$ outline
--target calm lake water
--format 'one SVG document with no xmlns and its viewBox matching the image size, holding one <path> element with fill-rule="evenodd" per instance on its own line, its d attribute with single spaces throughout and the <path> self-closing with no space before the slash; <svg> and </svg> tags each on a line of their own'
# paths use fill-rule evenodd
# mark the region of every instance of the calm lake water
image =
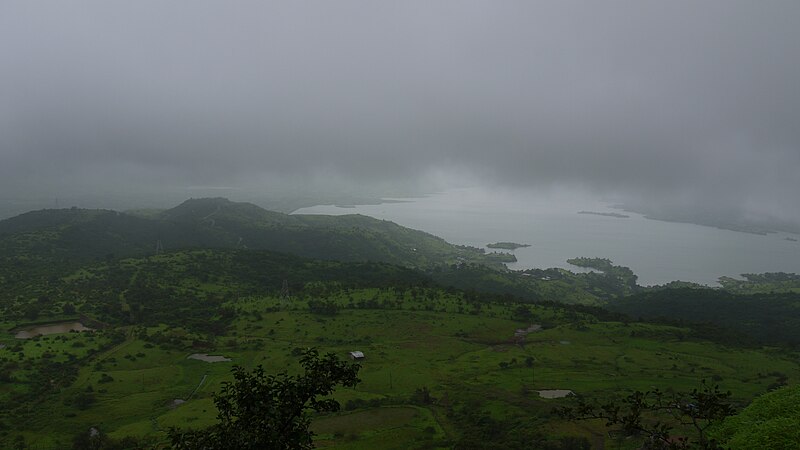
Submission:
<svg viewBox="0 0 800 450">
<path fill-rule="evenodd" d="M 530 247 L 514 250 L 518 262 L 508 266 L 513 269 L 560 267 L 576 271 L 581 270 L 566 263 L 567 258 L 583 256 L 609 258 L 615 263 L 632 268 L 643 285 L 661 284 L 676 280 L 715 285 L 720 276 L 737 276 L 742 273 L 785 272 L 800 273 L 800 242 L 788 241 L 787 237 L 800 238 L 796 235 L 777 233 L 764 236 L 695 225 L 650 220 L 633 213 L 625 213 L 630 218 L 619 218 L 582 214 L 577 211 L 616 212 L 608 203 L 576 195 L 532 195 L 519 192 L 494 192 L 478 189 L 460 189 L 402 202 L 341 208 L 328 204 L 297 210 L 294 214 L 361 214 L 392 221 L 404 226 L 425 231 L 441 237 L 452 243 L 482 247 L 489 243 L 507 241 L 530 244 Z"/>
</svg>

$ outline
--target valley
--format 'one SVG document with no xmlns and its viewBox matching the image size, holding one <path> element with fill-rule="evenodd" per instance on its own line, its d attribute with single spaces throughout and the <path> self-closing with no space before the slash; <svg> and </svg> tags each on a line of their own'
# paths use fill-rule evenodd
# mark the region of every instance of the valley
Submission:
<svg viewBox="0 0 800 450">
<path fill-rule="evenodd" d="M 679 283 L 658 288 L 638 286 L 634 272 L 607 259 L 579 257 L 568 262 L 595 270 L 579 274 L 562 269 L 510 271 L 477 249 L 454 246 L 434 236 L 361 216 L 328 218 L 278 215 L 246 205 L 214 199 L 193 201 L 146 218 L 102 211 L 69 210 L 36 212 L 0 223 L 2 297 L 0 331 L 0 443 L 40 449 L 78 448 L 90 441 L 102 448 L 169 448 L 171 428 L 196 429 L 214 424 L 218 413 L 212 398 L 231 378 L 234 365 L 250 370 L 262 365 L 267 373 L 296 372 L 303 349 L 314 348 L 346 360 L 351 352 L 364 352 L 357 386 L 333 393 L 342 411 L 311 417 L 316 446 L 332 448 L 459 448 L 483 441 L 499 448 L 638 448 L 640 439 L 607 429 L 601 421 L 573 422 L 558 415 L 556 409 L 583 400 L 602 402 L 657 388 L 667 392 L 690 392 L 706 379 L 729 391 L 737 411 L 767 392 L 795 383 L 800 375 L 795 340 L 796 320 L 789 310 L 797 305 L 800 282 L 791 274 L 748 275 L 745 280 L 725 281 L 726 291 Z M 769 309 L 743 323 L 748 303 L 761 301 L 782 312 L 779 320 Z M 183 239 L 183 249 L 149 247 L 154 235 Z M 715 317 L 719 300 L 742 307 Z M 338 242 L 346 236 L 351 251 L 336 258 Z M 238 245 L 230 236 L 247 236 L 248 247 Z M 675 433 L 692 433 L 679 425 Z M 673 312 L 667 304 L 684 305 Z"/>
<path fill-rule="evenodd" d="M 51 335 L 18 342 L 3 338 L 20 366 L 65 362 L 87 349 L 70 384 L 49 395 L 12 408 L 18 431 L 36 448 L 65 446 L 77 431 L 95 427 L 116 440 L 131 436 L 154 445 L 165 442 L 165 432 L 170 426 L 195 427 L 212 424 L 217 413 L 209 396 L 228 378 L 231 363 L 250 368 L 260 364 L 274 373 L 295 366 L 298 349 L 312 346 L 343 356 L 356 349 L 365 353 L 358 387 L 334 395 L 344 405 L 342 414 L 317 417 L 312 424 L 321 447 L 368 448 L 378 442 L 392 442 L 398 448 L 448 448 L 463 439 L 486 438 L 499 430 L 484 429 L 473 421 L 485 416 L 498 427 L 514 423 L 513 432 L 493 436 L 511 446 L 515 439 L 538 439 L 558 446 L 558 436 L 576 436 L 614 448 L 601 423 L 576 427 L 553 416 L 553 407 L 571 400 L 542 398 L 537 390 L 568 389 L 583 397 L 600 399 L 658 385 L 662 389 L 689 390 L 703 378 L 716 379 L 723 388 L 733 391 L 737 403 L 743 405 L 762 393 L 779 378 L 795 380 L 800 372 L 792 353 L 730 347 L 699 338 L 688 328 L 600 320 L 593 315 L 561 306 L 522 305 L 488 299 L 469 301 L 459 294 L 437 289 L 359 289 L 333 289 L 311 296 L 337 305 L 335 314 L 311 313 L 304 292 L 288 300 L 274 297 L 244 297 L 225 304 L 236 313 L 227 331 L 212 338 L 182 326 L 131 326 L 115 329 L 116 339 L 104 332 Z M 532 323 L 544 324 L 542 329 L 515 340 L 514 330 Z M 226 357 L 208 361 L 189 359 L 186 355 L 197 351 Z M 26 378 L 15 369 L 10 375 L 22 389 Z M 322 286 L 309 286 L 311 293 Z"/>
</svg>

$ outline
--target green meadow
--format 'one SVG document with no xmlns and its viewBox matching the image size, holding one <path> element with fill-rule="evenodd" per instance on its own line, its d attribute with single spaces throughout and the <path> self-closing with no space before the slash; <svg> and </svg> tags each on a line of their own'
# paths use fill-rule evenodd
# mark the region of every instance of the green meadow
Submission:
<svg viewBox="0 0 800 450">
<path fill-rule="evenodd" d="M 136 326 L 93 332 L 69 333 L 19 341 L 5 335 L 0 357 L 16 363 L 10 383 L 3 383 L 0 392 L 7 401 L 25 386 L 31 371 L 43 357 L 55 361 L 77 358 L 83 361 L 72 382 L 17 409 L 23 415 L 2 420 L 15 428 L 5 436 L 20 435 L 34 448 L 68 448 L 74 435 L 94 427 L 114 438 L 133 436 L 149 439 L 154 445 L 167 444 L 166 432 L 170 427 L 193 428 L 212 424 L 217 414 L 211 397 L 227 379 L 233 364 L 251 368 L 261 364 L 270 372 L 298 370 L 297 357 L 301 348 L 312 347 L 347 358 L 349 351 L 361 350 L 365 355 L 357 388 L 337 390 L 335 397 L 343 406 L 339 413 L 315 417 L 312 427 L 319 447 L 356 449 L 383 448 L 443 448 L 496 431 L 499 439 L 513 439 L 501 433 L 514 433 L 527 439 L 579 436 L 596 445 L 635 447 L 636 443 L 610 437 L 602 423 L 565 423 L 552 414 L 554 406 L 570 404 L 570 398 L 541 399 L 538 390 L 563 389 L 584 397 L 602 400 L 653 388 L 684 391 L 697 387 L 702 379 L 712 380 L 733 393 L 733 400 L 742 407 L 782 377 L 794 381 L 800 373 L 795 355 L 771 348 L 734 348 L 697 338 L 690 329 L 642 323 L 604 322 L 591 315 L 557 306 L 523 305 L 511 302 L 467 301 L 463 295 L 438 289 L 406 290 L 364 288 L 329 290 L 320 306 L 305 296 L 286 298 L 249 296 L 225 304 L 237 313 L 224 335 L 212 338 L 187 329 L 167 326 L 150 327 Z M 193 354 L 222 355 L 232 361 L 211 363 L 187 358 Z M 544 326 L 521 337 L 515 332 L 535 324 Z"/>
</svg>

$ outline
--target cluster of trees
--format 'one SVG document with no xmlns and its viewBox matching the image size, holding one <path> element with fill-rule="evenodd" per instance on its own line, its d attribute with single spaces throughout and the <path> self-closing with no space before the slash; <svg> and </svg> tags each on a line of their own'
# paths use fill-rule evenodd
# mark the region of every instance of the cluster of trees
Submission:
<svg viewBox="0 0 800 450">
<path fill-rule="evenodd" d="M 682 325 L 690 325 L 697 330 L 712 333 L 732 344 L 764 343 L 796 346 L 800 344 L 800 315 L 796 314 L 800 306 L 800 293 L 784 293 L 741 295 L 718 289 L 677 288 L 679 289 L 664 289 L 640 293 L 610 303 L 606 308 L 639 318 L 654 320 Z M 726 336 L 722 331 L 713 327 L 734 331 Z"/>
<path fill-rule="evenodd" d="M 328 316 L 333 316 L 337 314 L 339 310 L 338 306 L 334 301 L 330 300 L 323 300 L 315 299 L 309 301 L 308 304 L 309 310 L 312 314 L 316 314 Z"/>
<path fill-rule="evenodd" d="M 313 448 L 313 434 L 309 429 L 311 418 L 310 412 L 331 412 L 339 410 L 340 404 L 335 400 L 328 397 L 337 386 L 352 387 L 359 383 L 358 373 L 360 366 L 341 361 L 332 353 L 321 356 L 317 349 L 306 349 L 299 361 L 304 371 L 298 375 L 289 375 L 286 371 L 275 375 L 266 374 L 261 366 L 250 372 L 238 366 L 233 369 L 234 381 L 223 384 L 221 392 L 213 396 L 218 412 L 218 423 L 208 428 L 196 430 L 185 430 L 173 429 L 169 432 L 173 447 L 178 450 L 225 449 L 237 450 L 302 449 Z"/>
<path fill-rule="evenodd" d="M 630 268 L 622 266 L 614 265 L 612 261 L 606 258 L 594 258 L 580 257 L 568 259 L 567 262 L 578 267 L 589 268 L 600 271 L 600 273 L 593 272 L 576 275 L 586 280 L 593 289 L 612 295 L 608 298 L 620 297 L 637 292 L 640 288 L 637 283 L 638 278 Z"/>
<path fill-rule="evenodd" d="M 719 449 L 719 443 L 707 434 L 711 428 L 733 414 L 735 410 L 730 403 L 731 392 L 722 392 L 717 385 L 708 385 L 704 380 L 699 388 L 686 393 L 666 393 L 656 389 L 644 392 L 635 391 L 624 399 L 602 403 L 587 401 L 581 397 L 577 398 L 575 406 L 556 407 L 556 413 L 565 419 L 575 421 L 581 420 L 604 419 L 607 427 L 615 427 L 624 434 L 630 436 L 643 436 L 644 448 L 655 450 Z M 694 432 L 691 437 L 681 434 L 687 430 Z"/>
<path fill-rule="evenodd" d="M 546 450 L 589 450 L 591 446 L 590 442 L 582 437 L 560 437 L 554 438 L 543 435 L 529 417 L 513 417 L 501 419 L 495 418 L 489 410 L 483 400 L 476 398 L 470 398 L 465 401 L 446 406 L 446 413 L 449 420 L 456 424 L 461 432 L 460 436 L 451 443 L 452 448 L 459 450 L 503 450 L 513 448 L 532 448 Z"/>
</svg>

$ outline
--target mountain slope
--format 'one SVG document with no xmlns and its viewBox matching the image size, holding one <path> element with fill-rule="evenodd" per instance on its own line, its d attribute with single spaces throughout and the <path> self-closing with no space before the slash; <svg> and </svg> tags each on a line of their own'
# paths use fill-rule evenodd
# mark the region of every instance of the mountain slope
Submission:
<svg viewBox="0 0 800 450">
<path fill-rule="evenodd" d="M 88 260 L 146 255 L 155 253 L 157 248 L 167 250 L 195 248 L 242 248 L 277 251 L 320 259 L 347 261 L 377 261 L 417 267 L 466 261 L 484 263 L 500 267 L 485 257 L 480 250 L 456 246 L 430 234 L 360 215 L 330 216 L 289 215 L 265 210 L 249 203 L 238 203 L 219 198 L 189 200 L 176 207 L 149 217 L 145 217 L 105 210 L 46 210 L 31 212 L 0 222 L 0 251 L 4 256 L 52 262 L 82 262 Z"/>
<path fill-rule="evenodd" d="M 763 343 L 800 345 L 800 318 L 797 313 L 800 308 L 800 293 L 785 293 L 740 295 L 717 289 L 678 288 L 660 290 L 642 293 L 609 302 L 605 307 L 612 311 L 623 313 L 635 318 L 666 319 L 688 323 L 708 323 L 723 327 L 754 338 Z"/>
</svg>

